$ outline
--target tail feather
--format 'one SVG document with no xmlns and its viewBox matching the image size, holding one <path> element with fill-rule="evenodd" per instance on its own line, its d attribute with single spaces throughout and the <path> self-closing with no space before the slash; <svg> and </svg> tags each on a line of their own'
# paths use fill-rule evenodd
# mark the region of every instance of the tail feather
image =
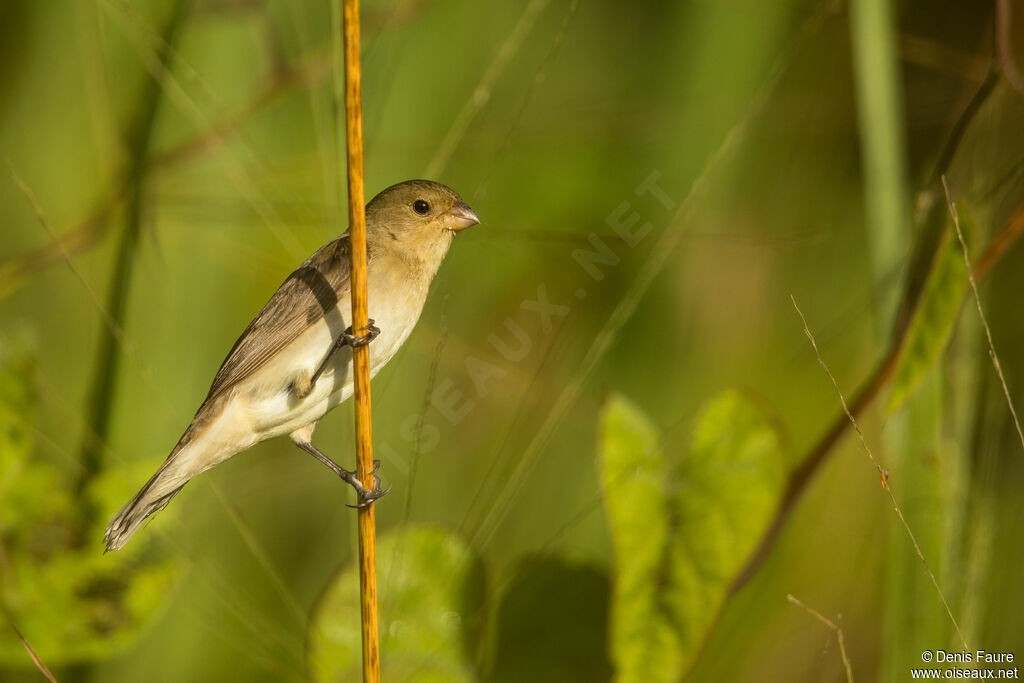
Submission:
<svg viewBox="0 0 1024 683">
<path fill-rule="evenodd" d="M 187 482 L 188 477 L 183 478 L 173 471 L 174 460 L 169 458 L 132 499 L 128 501 L 110 523 L 104 533 L 105 552 L 118 550 L 124 546 L 149 516 L 165 507 Z"/>
<path fill-rule="evenodd" d="M 206 400 L 195 417 L 163 464 L 141 489 L 120 511 L 109 524 L 104 535 L 106 551 L 117 550 L 123 547 L 150 515 L 164 508 L 189 480 L 219 463 L 256 441 L 244 422 L 239 427 L 239 417 L 228 410 L 232 404 L 233 394 L 227 392 Z"/>
</svg>

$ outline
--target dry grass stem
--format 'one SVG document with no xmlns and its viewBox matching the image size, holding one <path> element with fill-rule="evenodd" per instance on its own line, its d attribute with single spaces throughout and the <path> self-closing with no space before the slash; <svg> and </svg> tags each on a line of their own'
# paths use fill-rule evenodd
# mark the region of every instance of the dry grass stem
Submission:
<svg viewBox="0 0 1024 683">
<path fill-rule="evenodd" d="M 13 621 L 9 621 L 10 626 L 26 650 L 36 667 L 47 679 L 51 683 L 57 683 L 57 679 L 42 661 L 34 650 L 29 642 L 14 624 Z"/>
<path fill-rule="evenodd" d="M 785 523 L 802 494 L 814 477 L 818 469 L 830 456 L 833 447 L 849 426 L 849 419 L 841 411 L 832 422 L 822 438 L 799 460 L 799 464 L 791 471 L 785 493 L 765 533 L 744 569 L 738 575 L 731 588 L 732 593 L 736 593 L 759 571 Z M 909 328 L 905 326 L 891 345 L 885 357 L 881 359 L 872 373 L 853 397 L 849 412 L 858 415 L 871 404 L 891 378 L 896 368 Z M 975 264 L 973 275 L 978 280 L 984 279 L 1024 233 L 1024 205 L 1020 205 Z"/>
<path fill-rule="evenodd" d="M 902 511 L 888 482 L 888 472 L 879 463 L 871 451 L 860 427 L 848 406 L 836 379 L 824 361 L 817 346 L 815 339 L 808 326 L 806 319 L 797 304 L 795 299 L 791 294 L 791 301 L 803 324 L 803 329 L 815 352 L 818 361 L 830 379 L 838 396 L 844 412 L 858 435 L 862 448 L 872 464 L 878 472 L 882 487 L 888 495 L 892 506 L 912 543 L 913 547 L 934 587 L 937 594 L 955 630 L 964 650 L 969 650 L 967 643 L 931 568 L 926 560 L 917 540 L 904 516 Z"/>
<path fill-rule="evenodd" d="M 842 661 L 845 669 L 846 679 L 848 683 L 853 683 L 854 681 L 851 664 L 846 651 L 843 631 L 838 625 L 825 617 L 815 610 L 807 606 L 802 602 L 791 594 L 787 594 L 787 600 L 791 603 L 799 607 L 822 623 L 836 634 L 837 640 Z"/>
<path fill-rule="evenodd" d="M 507 66 L 519 51 L 541 12 L 546 8 L 550 0 L 532 0 L 524 9 L 523 13 L 509 36 L 498 50 L 494 58 L 485 71 L 470 97 L 458 113 L 434 156 L 429 163 L 423 177 L 428 178 L 435 178 L 442 175 L 452 155 L 476 116 L 490 100 L 495 84 Z"/>
<path fill-rule="evenodd" d="M 967 245 L 960 226 L 958 211 L 951 195 L 945 175 L 942 175 L 942 181 L 947 204 L 962 251 L 970 285 L 982 325 L 986 336 L 988 347 L 988 352 L 1004 393 L 1022 448 L 1024 448 L 1024 434 L 997 354 L 995 349 L 990 327 L 983 309 L 977 285 L 972 269 Z"/>
</svg>

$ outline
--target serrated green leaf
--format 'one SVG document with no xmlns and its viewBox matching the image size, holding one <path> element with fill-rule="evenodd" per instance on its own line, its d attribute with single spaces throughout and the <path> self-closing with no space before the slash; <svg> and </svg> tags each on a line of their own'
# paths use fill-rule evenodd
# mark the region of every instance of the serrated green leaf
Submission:
<svg viewBox="0 0 1024 683">
<path fill-rule="evenodd" d="M 398 532 L 382 535 L 377 544 L 379 592 L 383 599 L 380 608 L 380 644 L 382 681 L 457 682 L 477 680 L 473 665 L 473 651 L 479 639 L 483 602 L 483 574 L 481 561 L 460 538 L 441 530 L 425 527 L 411 527 Z M 309 672 L 314 681 L 348 681 L 361 679 L 361 633 L 358 567 L 351 563 L 337 574 L 317 604 L 309 625 Z"/>
<path fill-rule="evenodd" d="M 951 335 L 966 292 L 967 273 L 960 244 L 950 219 L 937 248 L 936 256 L 910 319 L 904 341 L 900 351 L 887 406 L 887 413 L 891 415 L 901 409 L 909 397 L 917 390 L 925 376 L 934 366 Z M 972 233 L 967 212 L 960 210 L 961 228 L 967 240 Z"/>
<path fill-rule="evenodd" d="M 619 396 L 613 396 L 602 410 L 600 468 L 613 549 L 615 568 L 611 614 L 611 650 L 617 681 L 677 681 L 689 669 L 727 597 L 729 585 L 764 530 L 783 484 L 783 464 L 775 428 L 762 412 L 736 392 L 725 392 L 711 401 L 696 419 L 690 450 L 673 470 L 665 460 L 656 429 L 637 408 Z"/>
</svg>

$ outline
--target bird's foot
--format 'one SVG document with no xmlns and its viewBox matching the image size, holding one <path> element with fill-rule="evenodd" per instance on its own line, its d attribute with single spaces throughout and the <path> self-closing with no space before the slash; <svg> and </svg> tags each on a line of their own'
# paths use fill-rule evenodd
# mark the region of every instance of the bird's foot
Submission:
<svg viewBox="0 0 1024 683">
<path fill-rule="evenodd" d="M 375 473 L 380 468 L 381 460 L 374 460 L 372 473 L 373 477 L 373 489 L 367 489 L 354 472 L 343 469 L 338 473 L 340 477 L 351 485 L 356 491 L 358 503 L 355 505 L 350 505 L 347 507 L 358 508 L 365 508 L 372 504 L 376 499 L 380 498 L 389 492 L 392 488 L 381 489 L 380 484 L 380 480 Z"/>
<path fill-rule="evenodd" d="M 366 333 L 356 337 L 351 326 L 346 329 L 342 334 L 339 341 L 351 347 L 363 346 L 368 344 L 376 338 L 380 334 L 381 330 L 375 326 L 373 319 L 369 319 L 367 326 L 360 329 Z"/>
</svg>

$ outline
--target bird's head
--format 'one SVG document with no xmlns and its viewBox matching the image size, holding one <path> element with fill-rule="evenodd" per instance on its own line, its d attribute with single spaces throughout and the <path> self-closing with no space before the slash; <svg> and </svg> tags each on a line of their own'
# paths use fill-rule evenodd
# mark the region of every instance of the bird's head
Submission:
<svg viewBox="0 0 1024 683">
<path fill-rule="evenodd" d="M 413 249 L 424 255 L 439 250 L 446 251 L 454 234 L 480 222 L 474 211 L 451 189 L 439 183 L 425 180 L 410 180 L 387 188 L 374 197 L 367 206 L 366 213 L 368 239 L 382 245 Z"/>
</svg>

